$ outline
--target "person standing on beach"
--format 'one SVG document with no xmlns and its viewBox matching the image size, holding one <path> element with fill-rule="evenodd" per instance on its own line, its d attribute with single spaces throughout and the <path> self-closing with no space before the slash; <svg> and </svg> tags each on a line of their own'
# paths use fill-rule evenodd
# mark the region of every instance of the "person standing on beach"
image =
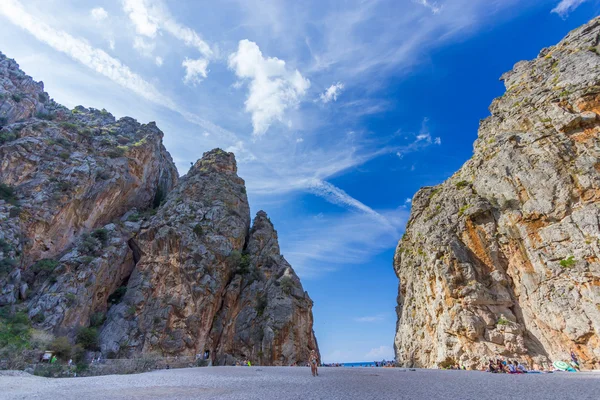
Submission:
<svg viewBox="0 0 600 400">
<path fill-rule="evenodd" d="M 318 358 L 317 354 L 315 350 L 311 350 L 309 357 L 309 361 L 311 369 L 312 376 L 318 376 L 318 372 L 317 368 Z"/>
<path fill-rule="evenodd" d="M 571 364 L 576 370 L 580 370 L 579 362 L 578 359 L 573 350 L 572 350 L 570 354 L 571 358 Z"/>
</svg>

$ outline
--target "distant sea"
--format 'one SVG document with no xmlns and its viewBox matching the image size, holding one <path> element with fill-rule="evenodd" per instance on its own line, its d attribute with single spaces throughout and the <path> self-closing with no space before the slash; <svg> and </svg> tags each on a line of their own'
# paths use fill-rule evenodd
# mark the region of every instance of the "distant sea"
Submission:
<svg viewBox="0 0 600 400">
<path fill-rule="evenodd" d="M 342 366 L 345 367 L 368 367 L 375 366 L 375 362 L 353 362 L 351 363 L 342 363 Z"/>
</svg>

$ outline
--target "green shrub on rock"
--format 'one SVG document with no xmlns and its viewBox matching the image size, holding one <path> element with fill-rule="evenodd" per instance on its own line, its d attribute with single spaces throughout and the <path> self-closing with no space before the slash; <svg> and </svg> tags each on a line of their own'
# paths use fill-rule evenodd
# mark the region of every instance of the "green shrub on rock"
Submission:
<svg viewBox="0 0 600 400">
<path fill-rule="evenodd" d="M 71 357 L 72 351 L 72 346 L 68 338 L 64 336 L 55 338 L 50 345 L 50 350 L 52 350 L 59 359 L 67 361 Z"/>
<path fill-rule="evenodd" d="M 109 237 L 108 232 L 108 230 L 101 228 L 102 229 L 97 229 L 92 232 L 91 236 L 95 238 L 100 241 L 102 245 L 106 245 L 107 242 Z"/>
<path fill-rule="evenodd" d="M 9 132 L 0 132 L 0 145 L 17 139 L 17 135 L 13 132 L 11 131 L 7 131 Z M 0 127 L 4 125 L 3 124 L 1 120 L 0 121 Z"/>
<path fill-rule="evenodd" d="M 106 319 L 106 314 L 103 312 L 97 312 L 93 314 L 92 314 L 90 318 L 90 326 L 95 328 L 99 327 L 103 324 Z"/>
<path fill-rule="evenodd" d="M 91 351 L 97 351 L 99 347 L 98 346 L 98 333 L 96 328 L 90 327 L 88 328 L 81 328 L 78 332 L 76 338 L 76 343 L 81 345 L 84 348 Z"/>
<path fill-rule="evenodd" d="M 262 316 L 268 304 L 268 301 L 266 295 L 262 294 L 258 294 L 256 300 L 256 304 L 255 309 L 257 313 L 257 316 Z"/>
<path fill-rule="evenodd" d="M 575 263 L 576 262 L 573 256 L 569 256 L 569 257 L 560 261 L 560 263 L 561 267 L 566 268 L 571 268 Z"/>
<path fill-rule="evenodd" d="M 19 204 L 18 203 L 15 193 L 15 191 L 13 187 L 9 185 L 2 183 L 0 183 L 0 200 L 3 200 L 10 204 L 15 205 Z"/>
<path fill-rule="evenodd" d="M 43 259 L 38 261 L 31 267 L 31 268 L 34 273 L 47 272 L 51 272 L 55 270 L 56 268 L 60 263 L 57 261 L 53 259 Z"/>
<path fill-rule="evenodd" d="M 5 276 L 11 273 L 14 268 L 17 264 L 17 263 L 14 259 L 10 258 L 2 258 L 4 259 L 0 259 L 0 277 Z"/>
<path fill-rule="evenodd" d="M 0 310 L 0 348 L 3 348 L 7 346 L 13 346 L 17 349 L 23 349 L 29 345 L 30 333 L 31 324 L 27 314 L 22 312 L 11 313 L 10 308 L 8 307 L 2 307 Z"/>
<path fill-rule="evenodd" d="M 292 293 L 294 286 L 293 280 L 288 276 L 284 276 L 280 281 L 281 287 L 284 293 L 288 294 L 288 295 Z"/>
<path fill-rule="evenodd" d="M 98 239 L 91 235 L 85 234 L 81 237 L 81 241 L 78 246 L 78 251 L 82 254 L 87 255 L 94 254 L 100 249 L 102 244 Z"/>
</svg>

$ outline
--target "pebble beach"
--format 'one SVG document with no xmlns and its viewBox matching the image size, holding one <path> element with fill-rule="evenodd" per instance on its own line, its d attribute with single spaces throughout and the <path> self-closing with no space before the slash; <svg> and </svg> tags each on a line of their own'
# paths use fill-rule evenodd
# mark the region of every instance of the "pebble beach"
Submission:
<svg viewBox="0 0 600 400">
<path fill-rule="evenodd" d="M 535 400 L 540 399 L 598 399 L 600 391 L 600 372 L 533 374 L 516 375 L 494 374 L 473 371 L 413 370 L 398 368 L 320 368 L 320 377 L 312 378 L 309 368 L 295 367 L 214 367 L 202 368 L 161 370 L 135 375 L 113 375 L 96 377 L 55 379 L 38 377 L 23 373 L 4 372 L 0 377 L 0 399 L 59 399 L 63 400 L 102 399 L 233 399 L 247 400 L 258 399 L 325 399 L 329 400 L 366 399 L 477 399 L 502 398 Z"/>
</svg>

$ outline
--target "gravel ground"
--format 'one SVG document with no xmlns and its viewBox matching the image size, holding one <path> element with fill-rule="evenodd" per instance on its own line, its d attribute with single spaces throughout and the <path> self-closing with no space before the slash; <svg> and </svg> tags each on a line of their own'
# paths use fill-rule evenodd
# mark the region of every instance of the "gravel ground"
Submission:
<svg viewBox="0 0 600 400">
<path fill-rule="evenodd" d="M 600 399 L 600 372 L 510 375 L 463 371 L 418 370 L 371 368 L 321 368 L 319 377 L 313 379 L 308 368 L 290 367 L 215 367 L 163 370 L 135 375 L 117 375 L 83 378 L 50 379 L 32 376 L 0 376 L 0 399 L 58 399 L 62 400 L 107 399 L 262 399 L 325 399 L 329 400 L 366 399 L 478 399 L 500 398 L 533 400 L 538 399 Z"/>
</svg>

